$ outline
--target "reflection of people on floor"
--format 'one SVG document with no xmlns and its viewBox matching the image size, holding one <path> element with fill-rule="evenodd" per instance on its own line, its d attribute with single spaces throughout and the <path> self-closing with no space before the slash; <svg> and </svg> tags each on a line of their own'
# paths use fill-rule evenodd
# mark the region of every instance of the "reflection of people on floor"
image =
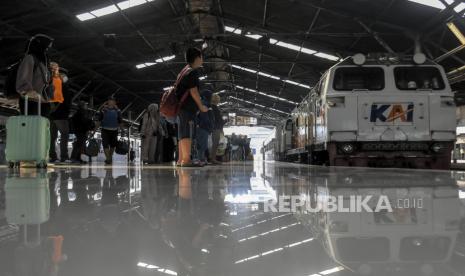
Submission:
<svg viewBox="0 0 465 276">
<path fill-rule="evenodd" d="M 214 229 L 218 226 L 224 212 L 224 206 L 221 200 L 212 200 L 209 194 L 206 176 L 190 170 L 178 170 L 178 198 L 175 205 L 169 212 L 165 212 L 161 222 L 161 230 L 165 238 L 165 242 L 173 247 L 178 261 L 178 275 L 206 275 L 202 250 L 208 247 L 213 240 Z"/>
</svg>

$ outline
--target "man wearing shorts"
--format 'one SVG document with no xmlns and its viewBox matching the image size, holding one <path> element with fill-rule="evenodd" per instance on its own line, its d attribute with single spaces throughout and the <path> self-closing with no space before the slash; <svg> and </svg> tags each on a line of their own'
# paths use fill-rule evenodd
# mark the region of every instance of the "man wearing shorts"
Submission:
<svg viewBox="0 0 465 276">
<path fill-rule="evenodd" d="M 185 55 L 186 61 L 191 69 L 181 80 L 177 88 L 177 95 L 180 100 L 185 93 L 189 93 L 189 94 L 181 106 L 178 116 L 178 142 L 179 140 L 178 151 L 179 151 L 177 165 L 185 167 L 196 165 L 191 162 L 191 149 L 194 126 L 194 120 L 198 112 L 207 112 L 208 108 L 202 104 L 199 92 L 199 74 L 198 69 L 202 66 L 203 62 L 202 52 L 196 48 L 189 48 Z"/>
</svg>

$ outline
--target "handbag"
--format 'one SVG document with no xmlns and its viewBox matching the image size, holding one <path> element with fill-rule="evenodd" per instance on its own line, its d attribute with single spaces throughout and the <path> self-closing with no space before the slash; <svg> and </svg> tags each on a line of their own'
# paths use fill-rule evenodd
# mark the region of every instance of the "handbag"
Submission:
<svg viewBox="0 0 465 276">
<path fill-rule="evenodd" d="M 117 143 L 115 150 L 115 153 L 120 155 L 124 155 L 128 154 L 129 150 L 129 144 L 126 140 L 122 139 L 120 139 Z"/>
<path fill-rule="evenodd" d="M 85 150 L 85 154 L 90 157 L 95 157 L 98 155 L 100 148 L 100 144 L 97 140 L 92 138 L 87 141 Z"/>
</svg>

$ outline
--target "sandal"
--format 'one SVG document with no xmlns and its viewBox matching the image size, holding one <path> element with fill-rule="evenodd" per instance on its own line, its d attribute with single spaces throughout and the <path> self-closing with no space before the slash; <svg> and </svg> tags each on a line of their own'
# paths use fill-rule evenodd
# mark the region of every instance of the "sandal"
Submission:
<svg viewBox="0 0 465 276">
<path fill-rule="evenodd" d="M 194 163 L 186 163 L 182 164 L 182 163 L 178 166 L 181 167 L 201 167 L 201 165 Z"/>
</svg>

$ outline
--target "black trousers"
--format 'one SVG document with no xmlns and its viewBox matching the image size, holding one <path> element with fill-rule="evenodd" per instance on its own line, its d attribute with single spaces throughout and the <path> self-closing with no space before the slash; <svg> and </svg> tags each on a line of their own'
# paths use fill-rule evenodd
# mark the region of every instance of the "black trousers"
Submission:
<svg viewBox="0 0 465 276">
<path fill-rule="evenodd" d="M 73 143 L 73 147 L 71 155 L 71 159 L 76 161 L 80 161 L 81 159 L 81 155 L 84 151 L 85 147 L 85 143 L 87 139 L 87 133 L 75 133 L 76 139 Z"/>
</svg>

